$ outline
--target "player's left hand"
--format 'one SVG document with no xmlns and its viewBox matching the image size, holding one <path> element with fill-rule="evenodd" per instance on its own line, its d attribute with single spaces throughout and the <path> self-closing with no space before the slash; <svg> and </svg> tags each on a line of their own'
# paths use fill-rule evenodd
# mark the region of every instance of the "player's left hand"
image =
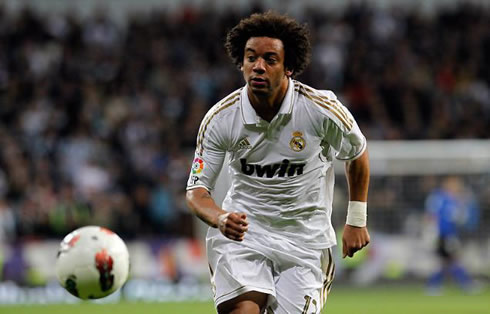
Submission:
<svg viewBox="0 0 490 314">
<path fill-rule="evenodd" d="M 367 227 L 357 227 L 345 224 L 342 240 L 343 248 L 342 246 L 343 254 L 343 258 L 347 257 L 345 256 L 353 257 L 354 253 L 360 250 L 364 247 L 368 245 L 370 241 L 370 237 L 368 232 Z"/>
</svg>

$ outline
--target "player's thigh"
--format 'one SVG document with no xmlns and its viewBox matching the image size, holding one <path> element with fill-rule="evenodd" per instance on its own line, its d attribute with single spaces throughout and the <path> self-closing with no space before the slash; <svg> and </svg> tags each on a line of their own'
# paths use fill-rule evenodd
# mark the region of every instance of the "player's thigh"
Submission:
<svg viewBox="0 0 490 314">
<path fill-rule="evenodd" d="M 276 282 L 276 302 L 269 307 L 268 313 L 281 314 L 290 313 L 315 314 L 320 313 L 325 304 L 333 281 L 335 271 L 335 267 L 330 248 L 321 252 L 321 260 L 318 267 L 312 267 L 309 265 L 300 265 L 286 269 L 279 273 Z"/>
</svg>

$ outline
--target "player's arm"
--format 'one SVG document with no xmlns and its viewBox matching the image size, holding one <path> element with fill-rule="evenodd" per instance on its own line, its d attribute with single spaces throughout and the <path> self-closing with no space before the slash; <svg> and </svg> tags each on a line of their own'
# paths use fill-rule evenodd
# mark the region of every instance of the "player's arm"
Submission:
<svg viewBox="0 0 490 314">
<path fill-rule="evenodd" d="M 218 228 L 223 235 L 233 240 L 242 241 L 244 234 L 247 230 L 247 223 L 245 214 L 239 213 L 230 213 L 218 206 L 212 197 L 210 191 L 212 191 L 215 185 L 226 158 L 226 152 L 231 145 L 227 136 L 230 132 L 229 128 L 233 126 L 223 123 L 219 123 L 221 117 L 217 115 L 220 110 L 217 105 L 208 112 L 202 121 L 198 135 L 197 144 L 192 166 L 187 184 L 186 201 L 189 208 L 195 215 L 211 227 Z"/>
<path fill-rule="evenodd" d="M 233 240 L 242 241 L 244 237 L 245 233 L 248 229 L 248 223 L 246 219 L 246 214 L 242 213 L 231 213 L 224 210 L 217 205 L 208 190 L 202 187 L 198 187 L 193 189 L 187 190 L 186 197 L 187 204 L 194 214 L 211 227 L 219 229 L 223 235 Z"/>
<path fill-rule="evenodd" d="M 366 212 L 370 172 L 367 148 L 357 159 L 351 161 L 347 161 L 345 165 L 345 171 L 347 179 L 349 191 L 349 205 L 347 222 L 345 225 L 342 239 L 343 243 L 343 258 L 347 256 L 352 257 L 354 253 L 366 246 L 370 242 L 370 238 L 366 224 Z"/>
</svg>

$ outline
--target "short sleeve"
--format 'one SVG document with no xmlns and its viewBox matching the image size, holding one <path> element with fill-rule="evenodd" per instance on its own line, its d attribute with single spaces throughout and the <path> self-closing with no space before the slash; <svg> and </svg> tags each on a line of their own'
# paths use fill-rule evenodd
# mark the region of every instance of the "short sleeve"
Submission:
<svg viewBox="0 0 490 314">
<path fill-rule="evenodd" d="M 213 190 L 218 176 L 221 170 L 226 154 L 226 146 L 223 142 L 223 138 L 217 123 L 212 124 L 214 125 L 201 125 L 197 140 L 197 144 L 187 184 L 187 190 L 202 187 L 209 191 Z M 206 120 L 203 120 L 202 124 L 206 123 Z"/>
<path fill-rule="evenodd" d="M 329 115 L 325 117 L 323 124 L 323 140 L 331 146 L 335 152 L 335 156 L 337 160 L 347 161 L 356 159 L 365 151 L 367 144 L 366 140 L 354 118 L 347 108 L 334 98 L 332 100 L 335 104 L 334 110 L 329 111 Z"/>
</svg>

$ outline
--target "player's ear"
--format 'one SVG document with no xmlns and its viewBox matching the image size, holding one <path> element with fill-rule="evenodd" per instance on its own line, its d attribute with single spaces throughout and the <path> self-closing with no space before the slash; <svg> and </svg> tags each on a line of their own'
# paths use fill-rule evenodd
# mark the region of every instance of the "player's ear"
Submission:
<svg viewBox="0 0 490 314">
<path fill-rule="evenodd" d="M 287 77 L 291 77 L 293 74 L 293 70 L 291 70 L 287 68 L 285 69 L 285 73 Z"/>
</svg>

